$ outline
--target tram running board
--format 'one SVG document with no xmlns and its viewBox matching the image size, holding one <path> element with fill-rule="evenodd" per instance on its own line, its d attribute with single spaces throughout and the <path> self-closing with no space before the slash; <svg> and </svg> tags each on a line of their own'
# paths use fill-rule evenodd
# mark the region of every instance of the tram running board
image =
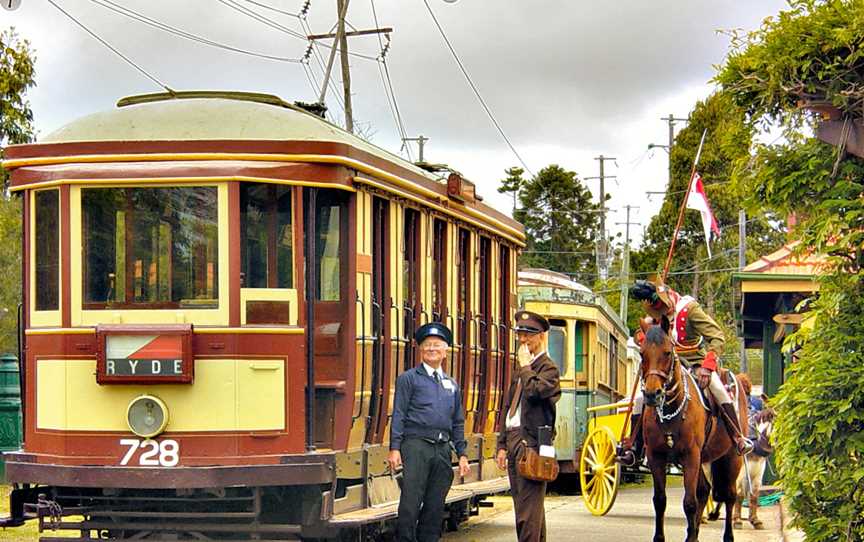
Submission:
<svg viewBox="0 0 864 542">
<path fill-rule="evenodd" d="M 330 526 L 339 528 L 356 526 L 393 519 L 397 516 L 398 508 L 398 501 L 362 509 L 332 516 L 328 522 Z M 445 500 L 447 504 L 468 500 L 475 497 L 499 493 L 509 490 L 509 479 L 504 477 L 487 480 L 462 484 L 451 487 Z"/>
</svg>

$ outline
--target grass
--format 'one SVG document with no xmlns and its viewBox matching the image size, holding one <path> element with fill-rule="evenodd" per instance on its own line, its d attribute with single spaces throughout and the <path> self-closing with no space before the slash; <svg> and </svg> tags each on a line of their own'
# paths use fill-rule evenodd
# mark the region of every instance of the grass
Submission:
<svg viewBox="0 0 864 542">
<path fill-rule="evenodd" d="M 35 542 L 39 541 L 38 522 L 35 520 L 25 522 L 25 526 L 4 529 L 0 529 L 0 539 L 4 542 Z M 4 516 L 9 515 L 9 498 L 12 488 L 6 485 L 0 485 L 0 516 Z M 54 531 L 50 532 L 50 536 L 75 538 L 79 536 L 79 531 Z"/>
</svg>

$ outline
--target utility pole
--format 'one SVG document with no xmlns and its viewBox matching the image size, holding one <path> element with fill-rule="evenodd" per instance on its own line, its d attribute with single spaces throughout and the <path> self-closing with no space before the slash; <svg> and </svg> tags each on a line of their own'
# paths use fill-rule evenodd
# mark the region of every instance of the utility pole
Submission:
<svg viewBox="0 0 864 542">
<path fill-rule="evenodd" d="M 738 228 L 739 232 L 738 255 L 738 271 L 741 272 L 746 264 L 746 214 L 743 209 L 739 209 L 739 220 Z M 749 369 L 745 343 L 745 338 L 742 336 L 739 340 L 740 366 L 740 372 L 747 373 Z M 733 310 L 737 310 L 734 304 L 734 296 L 733 299 Z"/>
<path fill-rule="evenodd" d="M 652 144 L 654 143 L 648 145 L 648 149 L 659 148 L 665 149 L 669 156 L 668 175 L 667 187 L 671 185 L 672 181 L 671 158 L 671 152 L 674 142 L 674 132 L 675 122 L 686 122 L 690 120 L 686 118 L 676 118 L 671 112 L 668 117 L 661 117 L 661 120 L 668 122 L 668 145 Z"/>
<path fill-rule="evenodd" d="M 629 274 L 629 263 L 630 241 L 629 229 L 631 224 L 638 225 L 642 223 L 630 221 L 630 213 L 631 209 L 638 209 L 638 206 L 626 205 L 626 222 L 617 222 L 616 225 L 625 225 L 625 241 L 624 252 L 622 256 L 622 261 L 620 277 L 620 285 L 621 291 L 620 295 L 619 314 L 626 326 L 627 319 L 628 303 L 628 288 L 627 286 Z"/>
<path fill-rule="evenodd" d="M 597 177 L 586 177 L 585 180 L 599 179 L 600 221 L 597 251 L 597 266 L 599 275 L 602 281 L 608 277 L 608 267 L 607 244 L 605 222 L 606 199 L 605 192 L 605 180 L 617 178 L 614 176 L 609 176 L 605 175 L 605 162 L 610 160 L 614 161 L 615 157 L 607 157 L 602 154 L 594 158 L 599 161 L 599 169 L 600 175 Z"/>
<path fill-rule="evenodd" d="M 419 158 L 418 163 L 425 163 L 424 156 L 424 145 L 430 139 L 425 137 L 422 134 L 417 137 L 413 138 L 402 138 L 403 143 L 408 144 L 406 143 L 415 141 L 418 143 L 419 153 Z"/>
<path fill-rule="evenodd" d="M 393 28 L 379 28 L 349 32 L 345 32 L 346 17 L 349 0 L 337 0 L 337 14 L 338 18 L 335 33 L 308 35 L 307 38 L 311 41 L 327 39 L 334 39 L 326 67 L 318 102 L 324 104 L 337 48 L 340 52 L 340 60 L 342 77 L 346 130 L 353 133 L 353 111 L 351 95 L 350 67 L 348 63 L 348 37 L 378 34 L 389 34 Z"/>
</svg>

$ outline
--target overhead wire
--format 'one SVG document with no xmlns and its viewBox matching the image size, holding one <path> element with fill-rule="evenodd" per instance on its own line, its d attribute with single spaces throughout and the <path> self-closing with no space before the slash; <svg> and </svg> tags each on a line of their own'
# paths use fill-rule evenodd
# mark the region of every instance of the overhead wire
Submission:
<svg viewBox="0 0 864 542">
<path fill-rule="evenodd" d="M 380 34 L 377 34 L 381 51 L 379 56 L 380 60 L 378 66 L 387 99 L 399 133 L 403 146 L 410 161 L 413 161 L 411 149 L 407 141 L 408 135 L 398 105 L 392 83 L 386 58 L 387 51 Z M 370 0 L 375 28 L 380 28 L 374 0 Z"/>
<path fill-rule="evenodd" d="M 283 10 L 274 7 L 254 0 L 242 0 L 250 4 L 252 4 L 274 12 L 293 17 L 297 18 L 301 17 L 299 13 L 293 13 Z"/>
<path fill-rule="evenodd" d="M 425 5 L 447 46 L 474 93 L 497 130 L 508 146 L 526 171 L 533 177 L 534 175 L 503 130 L 499 123 L 488 106 L 474 83 L 470 77 L 466 69 L 444 31 L 427 0 L 423 0 Z"/>
<path fill-rule="evenodd" d="M 109 0 L 90 0 L 91 2 L 104 8 L 167 33 L 199 43 L 217 48 L 250 56 L 271 60 L 290 63 L 300 63 L 301 59 L 266 54 L 247 50 L 211 40 L 164 23 Z"/>
<path fill-rule="evenodd" d="M 160 80 L 148 72 L 106 41 L 61 7 L 53 0 L 48 0 L 49 3 L 86 32 L 92 37 L 101 43 L 118 56 L 146 77 L 171 94 L 176 92 Z"/>
<path fill-rule="evenodd" d="M 261 14 L 250 8 L 240 5 L 238 0 L 216 0 L 228 7 L 269 27 L 304 41 L 309 41 L 308 35 L 305 35 L 281 24 Z M 349 55 L 367 60 L 376 61 L 377 59 L 372 56 L 349 51 Z M 332 48 L 336 46 L 321 42 L 320 46 L 327 48 Z M 302 21 L 305 17 L 298 15 L 298 20 Z"/>
</svg>

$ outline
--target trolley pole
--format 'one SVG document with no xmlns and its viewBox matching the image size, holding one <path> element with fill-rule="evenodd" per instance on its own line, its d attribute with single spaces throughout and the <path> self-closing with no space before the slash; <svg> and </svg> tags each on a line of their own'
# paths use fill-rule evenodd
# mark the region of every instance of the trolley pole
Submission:
<svg viewBox="0 0 864 542">
<path fill-rule="evenodd" d="M 597 263 L 598 273 L 602 281 L 608 277 L 608 248 L 607 243 L 605 222 L 606 206 L 605 179 L 614 179 L 617 177 L 605 175 L 605 162 L 610 160 L 614 161 L 615 157 L 608 157 L 601 154 L 594 159 L 599 161 L 599 176 L 595 177 L 585 177 L 586 180 L 599 179 L 600 220 L 597 250 Z"/>
<path fill-rule="evenodd" d="M 307 38 L 311 41 L 330 39 L 334 39 L 329 55 L 319 96 L 318 103 L 325 104 L 325 98 L 331 75 L 337 49 L 340 53 L 340 61 L 342 77 L 346 130 L 353 133 L 353 110 L 351 96 L 351 90 L 350 67 L 348 61 L 348 37 L 378 34 L 389 34 L 394 29 L 390 28 L 379 28 L 346 32 L 345 27 L 349 0 L 337 0 L 337 21 L 335 33 L 308 35 Z"/>
<path fill-rule="evenodd" d="M 407 137 L 402 139 L 403 143 L 407 145 L 408 142 L 418 142 L 418 148 L 419 156 L 418 163 L 425 163 L 424 156 L 424 151 L 425 143 L 429 141 L 429 138 L 424 137 L 422 134 L 417 137 L 411 138 Z"/>
</svg>

